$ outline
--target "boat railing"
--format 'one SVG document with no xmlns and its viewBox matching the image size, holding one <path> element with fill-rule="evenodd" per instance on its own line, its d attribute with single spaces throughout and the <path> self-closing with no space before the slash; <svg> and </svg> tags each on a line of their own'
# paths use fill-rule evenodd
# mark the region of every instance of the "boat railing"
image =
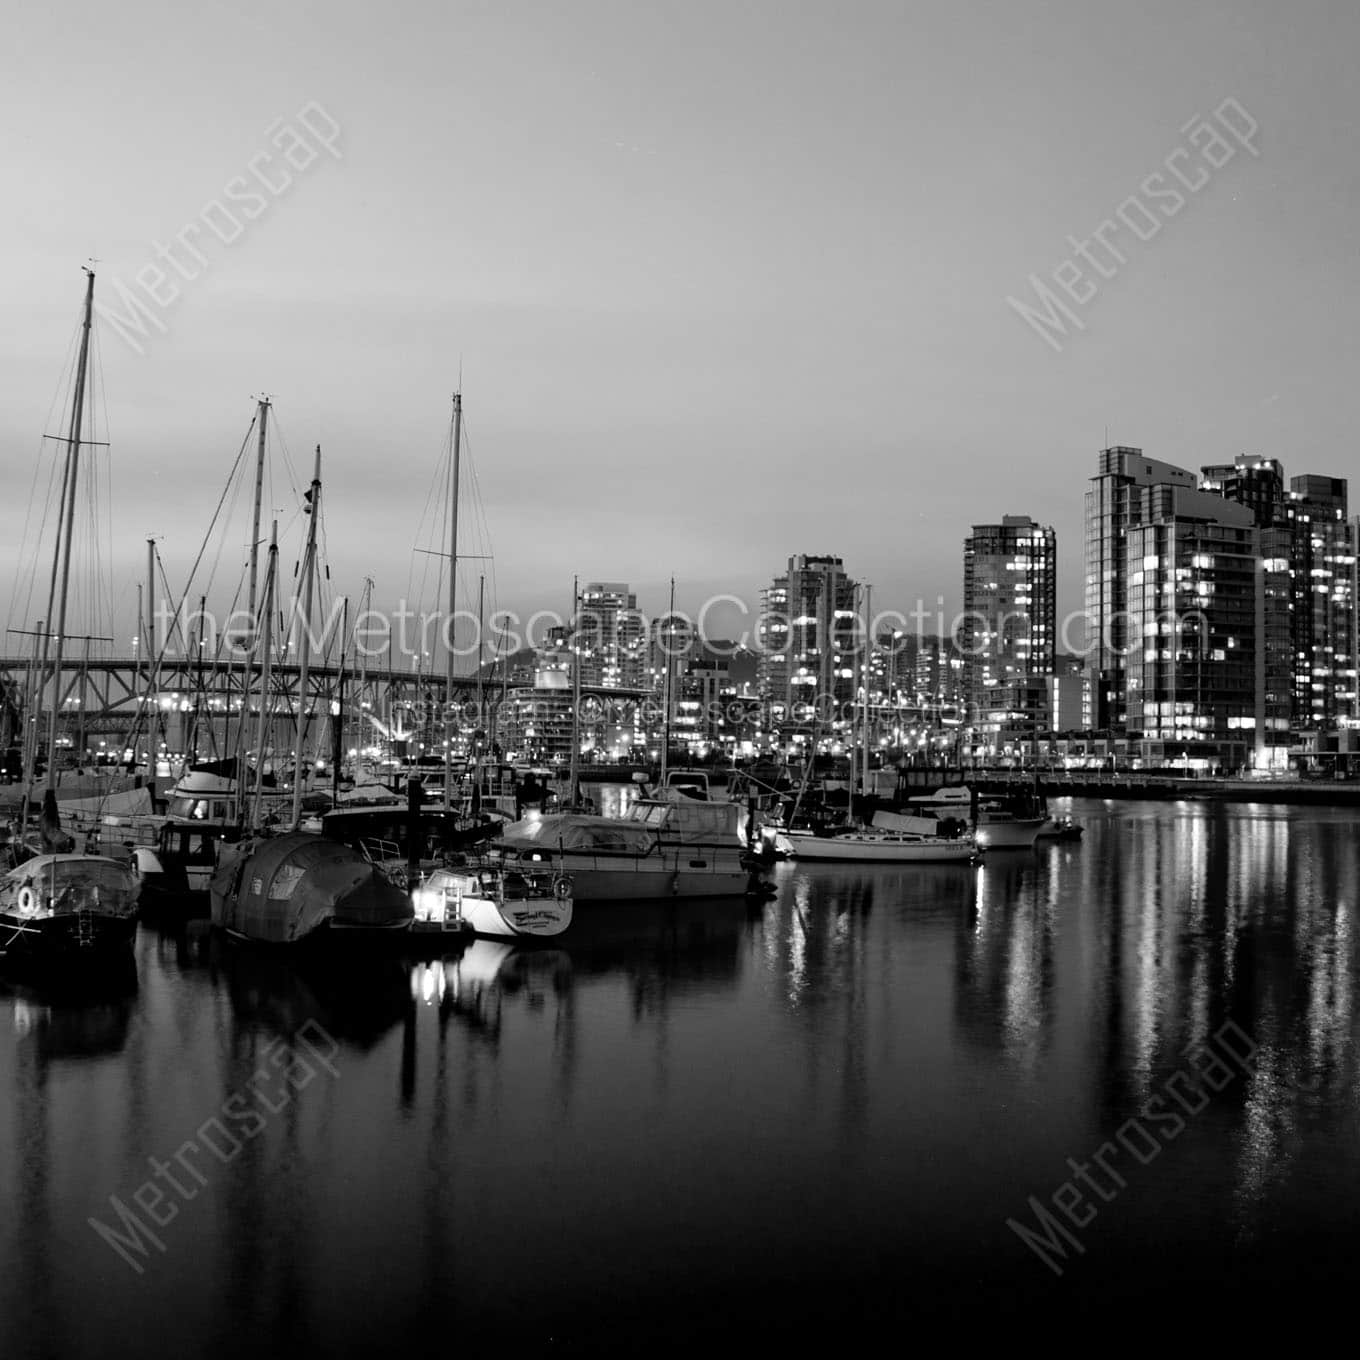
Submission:
<svg viewBox="0 0 1360 1360">
<path fill-rule="evenodd" d="M 378 864 L 395 861 L 403 861 L 405 857 L 398 842 L 379 838 L 364 838 L 359 841 L 357 847 L 363 855 L 373 863 Z"/>
</svg>

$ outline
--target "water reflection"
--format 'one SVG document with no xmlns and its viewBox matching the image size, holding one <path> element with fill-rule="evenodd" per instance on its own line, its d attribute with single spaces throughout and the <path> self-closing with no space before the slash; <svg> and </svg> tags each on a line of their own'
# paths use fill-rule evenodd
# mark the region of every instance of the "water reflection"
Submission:
<svg viewBox="0 0 1360 1360">
<path fill-rule="evenodd" d="M 61 1355 L 92 1355 L 151 1311 L 163 1321 L 151 1349 L 209 1355 L 288 1345 L 302 1355 L 523 1326 L 534 1337 L 592 1335 L 580 1301 L 598 1299 L 602 1278 L 633 1317 L 663 1316 L 676 1279 L 694 1299 L 717 1299 L 737 1332 L 872 1281 L 938 1275 L 940 1307 L 1011 1299 L 1037 1269 L 1006 1236 L 1005 1218 L 1061 1182 L 1066 1159 L 1104 1144 L 1230 1022 L 1258 1046 L 1254 1070 L 1210 1091 L 1182 1136 L 1103 1213 L 1089 1245 L 1144 1256 L 1146 1281 L 1181 1240 L 1241 1253 L 1234 1265 L 1261 1265 L 1282 1231 L 1334 1226 L 1340 1185 L 1360 1174 L 1356 1069 L 1357 871 L 1350 817 L 1324 811 L 1189 804 L 1083 806 L 1086 840 L 985 859 L 981 866 L 778 866 L 772 901 L 621 903 L 585 910 L 551 949 L 479 941 L 434 960 L 382 953 L 337 958 L 239 947 L 199 924 L 139 934 L 134 973 L 100 995 L 63 997 L 0 981 L 0 1176 L 15 1211 L 0 1223 L 0 1319 L 23 1316 Z M 126 1195 L 233 1098 L 252 1089 L 275 1093 L 262 1127 L 165 1230 L 173 1246 L 136 1284 L 87 1224 L 114 1191 Z M 320 1030 L 336 1045 L 312 1078 L 282 1099 L 283 1064 Z M 748 1298 L 734 1288 L 756 1261 L 766 1286 Z M 1091 1275 L 1073 1285 L 1101 1297 Z"/>
<path fill-rule="evenodd" d="M 118 1053 L 125 1045 L 138 987 L 136 965 L 131 955 L 112 958 L 100 972 L 79 979 L 19 980 L 0 975 L 0 1008 L 8 1008 L 16 1041 L 30 1049 L 39 1069 L 55 1060 L 92 1058 Z"/>
</svg>

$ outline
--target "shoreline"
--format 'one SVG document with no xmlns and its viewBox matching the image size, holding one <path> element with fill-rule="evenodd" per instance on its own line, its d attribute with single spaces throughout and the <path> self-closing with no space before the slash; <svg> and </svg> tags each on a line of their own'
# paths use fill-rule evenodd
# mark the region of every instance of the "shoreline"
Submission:
<svg viewBox="0 0 1360 1360">
<path fill-rule="evenodd" d="M 1360 805 L 1360 781 L 1246 779 L 1176 779 L 1163 776 L 1122 775 L 1099 778 L 1041 777 L 1040 786 L 1045 796 L 1146 801 L 1203 801 L 1348 807 Z M 1007 793 L 1034 788 L 1033 776 L 999 778 L 978 773 L 970 781 L 982 793 Z M 970 783 L 968 777 L 959 782 Z"/>
</svg>

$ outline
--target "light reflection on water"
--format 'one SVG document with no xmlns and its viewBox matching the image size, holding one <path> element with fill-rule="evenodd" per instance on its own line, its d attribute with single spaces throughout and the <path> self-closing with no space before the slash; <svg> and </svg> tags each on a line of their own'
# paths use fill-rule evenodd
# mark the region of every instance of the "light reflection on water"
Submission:
<svg viewBox="0 0 1360 1360">
<path fill-rule="evenodd" d="M 737 1334 L 764 1334 L 775 1315 L 852 1333 L 896 1309 L 891 1281 L 912 1278 L 917 1312 L 987 1309 L 1015 1296 L 1094 1310 L 1122 1298 L 1131 1266 L 1146 1294 L 1192 1266 L 1247 1288 L 1258 1275 L 1287 1280 L 1296 1242 L 1345 1222 L 1344 1186 L 1360 1171 L 1355 1138 L 1356 855 L 1349 813 L 1310 809 L 1094 803 L 1076 805 L 1086 841 L 990 855 L 980 867 L 779 865 L 772 901 L 644 904 L 583 909 L 558 947 L 529 952 L 485 940 L 437 959 L 367 954 L 339 965 L 236 947 L 196 925 L 174 936 L 142 927 L 134 970 L 83 1004 L 36 986 L 0 981 L 0 1184 L 11 1211 L 0 1220 L 0 1354 L 101 1355 L 108 1335 L 143 1334 L 146 1354 L 225 1355 L 287 1339 L 297 1353 L 343 1353 L 457 1332 L 601 1342 L 621 1317 L 644 1340 L 682 1334 L 711 1313 Z M 1095 1222 L 1064 1279 L 1050 1279 L 1004 1224 L 1067 1177 L 1066 1160 L 1097 1150 L 1229 1019 L 1260 1045 L 1257 1074 L 1231 1082 Z M 87 1225 L 138 1186 L 279 1051 L 318 1026 L 338 1043 L 337 1072 L 302 1087 L 162 1230 L 166 1245 L 137 1276 Z M 698 1302 L 677 1321 L 674 1290 Z"/>
</svg>

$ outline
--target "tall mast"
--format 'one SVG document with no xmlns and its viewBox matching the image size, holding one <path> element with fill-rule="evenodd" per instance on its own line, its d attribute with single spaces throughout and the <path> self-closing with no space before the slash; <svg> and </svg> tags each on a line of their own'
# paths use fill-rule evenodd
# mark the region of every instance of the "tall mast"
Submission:
<svg viewBox="0 0 1360 1360">
<path fill-rule="evenodd" d="M 147 780 L 149 785 L 156 775 L 156 737 L 162 725 L 157 697 L 156 650 L 154 622 L 155 576 L 155 560 L 154 537 L 147 537 L 147 577 L 144 627 L 146 643 L 147 677 L 146 701 L 150 714 L 147 726 L 148 752 Z"/>
<path fill-rule="evenodd" d="M 372 698 L 367 689 L 367 669 L 368 647 L 358 648 L 356 641 L 356 650 L 359 660 L 357 753 L 354 772 L 356 784 L 361 782 L 360 773 L 366 769 L 363 759 L 363 753 L 368 735 L 364 727 L 364 702 L 368 702 L 371 719 L 377 715 L 372 713 Z M 371 608 L 372 590 L 375 583 L 373 577 L 366 577 L 364 583 L 364 593 L 359 614 L 355 621 L 357 634 L 359 618 L 366 619 Z"/>
<path fill-rule="evenodd" d="M 665 639 L 666 630 L 663 630 L 663 650 L 665 657 L 663 735 L 661 750 L 659 780 L 661 787 L 665 786 L 668 767 L 668 757 L 671 733 L 672 687 L 672 670 L 673 664 L 672 649 Z M 675 582 L 672 576 L 670 584 L 670 598 L 667 622 L 671 643 L 674 639 L 675 623 Z"/>
<path fill-rule="evenodd" d="M 580 614 L 579 577 L 573 577 L 573 615 L 571 633 L 572 667 L 572 705 L 571 744 L 569 770 L 569 792 L 570 804 L 574 807 L 578 801 L 579 784 L 580 726 L 581 693 L 580 680 Z"/>
<path fill-rule="evenodd" d="M 24 709 L 23 761 L 25 806 L 20 823 L 21 831 L 26 825 L 26 804 L 32 780 L 32 774 L 40 732 L 36 710 L 39 706 L 42 684 L 42 675 L 39 660 L 40 649 L 48 636 L 44 629 L 44 620 L 38 619 L 33 641 L 33 654 L 30 658 L 25 679 Z"/>
<path fill-rule="evenodd" d="M 193 763 L 197 763 L 200 737 L 202 692 L 203 690 L 203 654 L 205 643 L 204 632 L 206 609 L 206 595 L 201 595 L 200 600 L 198 634 L 196 644 L 195 685 L 194 707 L 192 713 L 193 728 L 190 758 Z M 216 741 L 210 729 L 210 740 Z"/>
<path fill-rule="evenodd" d="M 277 521 L 273 521 L 265 582 L 265 598 L 262 629 L 254 641 L 262 647 L 260 709 L 257 731 L 257 752 L 251 825 L 259 828 L 265 756 L 265 746 L 269 723 L 269 692 L 272 668 L 272 624 L 274 593 L 277 571 Z M 247 715 L 249 688 L 247 681 L 240 727 L 244 730 Z M 238 773 L 237 783 L 238 797 L 243 787 L 243 781 Z"/>
<path fill-rule="evenodd" d="M 453 393 L 452 451 L 451 470 L 448 579 L 444 724 L 445 758 L 444 783 L 444 802 L 446 808 L 452 808 L 452 728 L 456 614 L 456 580 L 457 572 L 462 406 L 461 391 Z"/>
<path fill-rule="evenodd" d="M 481 575 L 479 579 L 478 610 L 477 675 L 477 683 L 476 688 L 478 711 L 478 722 L 481 723 L 481 710 L 484 688 L 482 670 L 484 662 L 483 643 L 484 617 L 484 598 L 485 576 Z"/>
<path fill-rule="evenodd" d="M 866 583 L 864 587 L 865 635 L 863 676 L 862 753 L 861 797 L 867 797 L 869 790 L 870 763 L 869 754 L 870 728 L 870 714 L 869 703 L 873 641 L 871 631 L 871 586 Z"/>
<path fill-rule="evenodd" d="M 258 562 L 259 558 L 261 508 L 265 460 L 268 417 L 270 402 L 266 396 L 258 402 L 258 439 L 249 566 L 248 601 L 247 607 L 252 631 L 258 631 L 259 623 L 256 615 Z"/>
<path fill-rule="evenodd" d="M 483 674 L 484 656 L 483 647 L 485 574 L 479 576 L 476 676 L 476 731 L 481 734 L 477 741 L 476 765 L 479 773 L 478 782 L 480 786 L 480 771 L 483 748 L 488 744 L 488 732 L 484 708 L 484 694 L 485 690 Z"/>
<path fill-rule="evenodd" d="M 332 751 L 332 797 L 338 801 L 341 768 L 344 752 L 345 691 L 345 670 L 349 639 L 348 632 L 348 596 L 343 598 L 342 626 L 340 635 L 341 645 L 336 686 L 336 696 L 333 708 Z"/>
<path fill-rule="evenodd" d="M 314 474 L 307 500 L 306 512 L 309 516 L 308 533 L 303 569 L 303 610 L 299 668 L 297 722 L 294 756 L 292 824 L 296 825 L 300 819 L 302 792 L 302 764 L 305 730 L 305 718 L 310 662 L 310 629 L 312 613 L 317 527 L 321 502 L 321 449 L 317 444 L 315 454 Z"/>
<path fill-rule="evenodd" d="M 76 492 L 87 378 L 95 274 L 86 268 L 87 282 L 82 331 L 68 440 L 66 470 L 63 489 L 67 497 L 64 517 L 59 516 L 59 531 L 62 535 L 59 597 L 53 668 L 52 715 L 48 739 L 47 768 L 47 788 L 54 791 L 56 786 L 56 754 L 57 720 L 60 703 L 61 676 L 69 593 L 69 582 Z"/>
</svg>

